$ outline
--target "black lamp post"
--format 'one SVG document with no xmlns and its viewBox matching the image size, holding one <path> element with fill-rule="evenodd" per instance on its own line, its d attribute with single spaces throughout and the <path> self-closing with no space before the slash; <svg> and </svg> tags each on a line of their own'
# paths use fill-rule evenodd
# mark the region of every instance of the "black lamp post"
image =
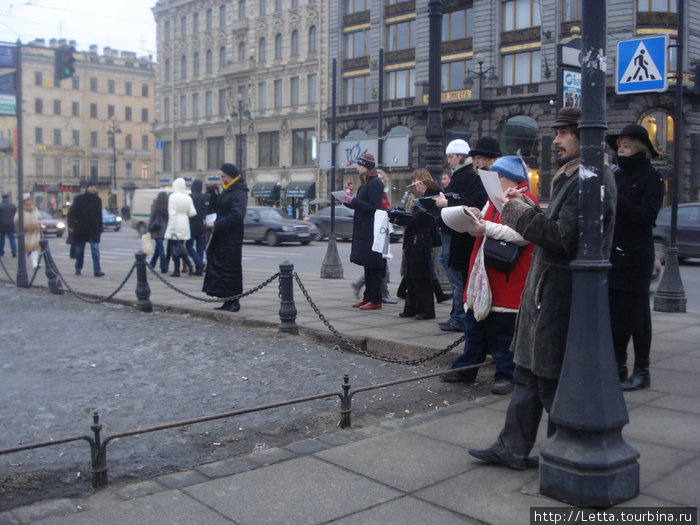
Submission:
<svg viewBox="0 0 700 525">
<path fill-rule="evenodd" d="M 116 159 L 116 135 L 121 133 L 118 123 L 114 120 L 110 120 L 109 128 L 107 132 L 109 136 L 112 143 L 112 165 L 113 175 L 112 173 L 113 181 L 113 192 L 116 196 L 117 186 Z"/>
<path fill-rule="evenodd" d="M 238 117 L 239 123 L 239 131 L 237 147 L 237 167 L 243 174 L 244 170 L 242 165 L 243 161 L 242 157 L 243 149 L 242 121 L 244 115 L 249 120 L 251 116 L 250 112 L 243 103 L 243 94 L 238 92 L 237 99 L 237 112 L 235 111 L 230 115 L 233 117 Z"/>
<path fill-rule="evenodd" d="M 444 163 L 442 118 L 440 80 L 441 76 L 441 55 L 440 51 L 442 28 L 442 0 L 430 0 L 428 6 L 429 30 L 428 101 L 426 131 L 425 166 L 435 181 L 439 183 Z"/>
<path fill-rule="evenodd" d="M 485 57 L 483 53 L 477 53 L 474 58 L 478 65 L 479 69 L 475 71 L 468 69 L 467 76 L 464 81 L 464 88 L 471 90 L 474 82 L 471 75 L 476 75 L 479 79 L 478 102 L 478 120 L 477 118 L 478 129 L 477 134 L 479 139 L 482 135 L 483 111 L 483 87 L 484 79 L 487 74 L 491 73 L 487 79 L 490 82 L 497 82 L 498 78 L 495 74 L 495 67 L 491 66 L 485 69 L 483 67 Z"/>
</svg>

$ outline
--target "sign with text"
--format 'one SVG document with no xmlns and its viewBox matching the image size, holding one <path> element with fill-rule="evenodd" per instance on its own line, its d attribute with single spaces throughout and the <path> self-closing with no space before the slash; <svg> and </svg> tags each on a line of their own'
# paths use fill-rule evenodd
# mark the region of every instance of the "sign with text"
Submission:
<svg viewBox="0 0 700 525">
<path fill-rule="evenodd" d="M 362 138 L 360 139 L 346 139 L 338 141 L 336 145 L 336 168 L 343 169 L 351 169 L 356 168 L 359 157 L 365 153 L 371 153 L 377 160 L 378 156 L 379 140 L 376 138 Z M 409 136 L 389 136 L 383 140 L 383 167 L 389 167 L 408 166 L 409 160 Z M 319 169 L 331 169 L 331 141 L 325 141 L 320 143 L 318 163 Z"/>
<path fill-rule="evenodd" d="M 0 94 L 0 115 L 5 116 L 16 116 L 16 99 L 15 95 Z"/>
</svg>

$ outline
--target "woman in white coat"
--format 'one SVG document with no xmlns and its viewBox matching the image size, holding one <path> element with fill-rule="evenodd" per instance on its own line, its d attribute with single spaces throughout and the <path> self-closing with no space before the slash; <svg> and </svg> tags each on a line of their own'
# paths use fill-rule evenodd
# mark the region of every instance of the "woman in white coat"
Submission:
<svg viewBox="0 0 700 525">
<path fill-rule="evenodd" d="M 183 271 L 186 267 L 190 275 L 192 272 L 192 264 L 189 260 L 185 246 L 185 241 L 190 238 L 189 218 L 196 215 L 196 210 L 193 201 L 187 193 L 186 184 L 184 178 L 178 178 L 173 183 L 173 190 L 168 199 L 168 222 L 165 234 L 165 238 L 170 242 L 170 251 L 173 257 L 174 263 L 174 272 L 169 276 L 174 277 L 180 277 L 180 259 L 183 259 Z"/>
</svg>

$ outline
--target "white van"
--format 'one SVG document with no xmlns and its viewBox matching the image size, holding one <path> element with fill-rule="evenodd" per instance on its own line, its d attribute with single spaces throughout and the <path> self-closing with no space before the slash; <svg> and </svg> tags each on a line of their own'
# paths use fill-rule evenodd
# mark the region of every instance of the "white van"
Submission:
<svg viewBox="0 0 700 525">
<path fill-rule="evenodd" d="M 168 191 L 161 188 L 153 189 L 138 189 L 134 191 L 131 212 L 131 223 L 133 228 L 137 230 L 141 236 L 148 231 L 148 225 L 153 202 L 161 191 Z"/>
</svg>

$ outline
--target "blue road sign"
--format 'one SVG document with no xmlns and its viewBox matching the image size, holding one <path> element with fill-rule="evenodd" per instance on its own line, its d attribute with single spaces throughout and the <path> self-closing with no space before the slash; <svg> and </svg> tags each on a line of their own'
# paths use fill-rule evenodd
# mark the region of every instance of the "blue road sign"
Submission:
<svg viewBox="0 0 700 525">
<path fill-rule="evenodd" d="M 156 148 L 157 150 L 161 150 L 164 149 L 164 141 L 156 141 Z"/>
<path fill-rule="evenodd" d="M 616 81 L 616 94 L 627 94 L 666 91 L 668 82 L 667 67 L 667 61 L 668 35 L 661 35 L 652 37 L 624 41 L 620 41 L 617 48 Z"/>
<path fill-rule="evenodd" d="M 15 68 L 15 46 L 4 45 L 0 45 L 0 68 Z"/>
</svg>

